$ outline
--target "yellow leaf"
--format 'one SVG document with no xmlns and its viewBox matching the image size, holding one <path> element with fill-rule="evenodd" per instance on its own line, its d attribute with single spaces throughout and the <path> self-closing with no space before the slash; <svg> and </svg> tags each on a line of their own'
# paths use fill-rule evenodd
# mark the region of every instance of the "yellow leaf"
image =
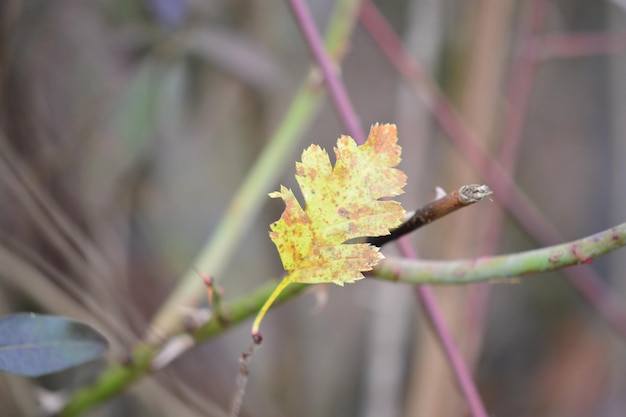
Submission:
<svg viewBox="0 0 626 417">
<path fill-rule="evenodd" d="M 379 199 L 401 194 L 407 176 L 401 171 L 394 168 L 400 161 L 401 148 L 397 143 L 397 132 L 394 124 L 376 125 L 372 126 L 366 142 L 359 147 L 349 136 L 342 136 L 335 147 L 336 163 L 332 168 L 327 152 L 316 145 L 312 145 L 302 153 L 302 162 L 296 163 L 296 177 L 306 204 L 305 210 L 301 207 L 291 190 L 281 186 L 281 191 L 271 193 L 270 197 L 283 199 L 286 207 L 280 219 L 271 225 L 270 237 L 278 249 L 283 265 L 288 274 L 268 299 L 254 322 L 252 332 L 256 334 L 263 316 L 280 292 L 291 282 L 308 283 L 333 283 L 341 285 L 363 278 L 362 272 L 370 270 L 384 257 L 376 246 L 361 243 L 345 244 L 347 240 L 360 237 L 386 235 L 392 229 L 400 225 L 405 212 L 399 202 Z"/>
</svg>

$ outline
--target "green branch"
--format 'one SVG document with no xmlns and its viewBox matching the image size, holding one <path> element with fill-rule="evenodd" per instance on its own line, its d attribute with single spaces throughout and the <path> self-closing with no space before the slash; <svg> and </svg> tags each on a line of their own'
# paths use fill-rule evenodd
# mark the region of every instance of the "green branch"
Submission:
<svg viewBox="0 0 626 417">
<path fill-rule="evenodd" d="M 87 410 L 119 394 L 140 379 L 154 371 L 153 361 L 161 351 L 161 346 L 142 345 L 135 348 L 129 361 L 123 364 L 113 363 L 105 370 L 95 384 L 80 390 L 76 392 L 59 415 L 59 417 L 73 417 L 78 416 Z M 191 334 L 196 342 L 206 341 L 222 333 L 228 329 L 253 316 L 257 313 L 260 307 L 274 290 L 276 283 L 272 281 L 261 286 L 247 295 L 227 303 L 223 303 L 219 312 L 215 312 L 211 320 Z M 292 298 L 306 288 L 306 285 L 293 284 L 289 286 L 276 300 L 277 305 Z"/>
<path fill-rule="evenodd" d="M 513 254 L 456 261 L 413 261 L 388 257 L 373 269 L 372 277 L 380 279 L 411 284 L 459 284 L 483 281 L 549 271 L 583 263 L 588 263 L 593 259 L 626 245 L 626 222 L 610 229 L 576 241 L 535 250 Z M 78 416 L 87 409 L 116 395 L 139 379 L 152 371 L 152 362 L 161 349 L 156 346 L 140 346 L 134 350 L 131 361 L 126 365 L 113 364 L 103 374 L 96 384 L 77 392 L 60 415 L 64 417 Z M 196 342 L 206 341 L 247 319 L 255 315 L 277 285 L 276 280 L 261 286 L 249 294 L 230 302 L 222 304 L 220 311 L 215 313 L 211 320 L 191 334 Z M 275 303 L 280 304 L 294 297 L 305 289 L 308 285 L 298 284 L 291 284 L 280 294 Z"/>
<path fill-rule="evenodd" d="M 412 284 L 429 284 L 433 285 L 456 284 L 463 284 L 517 276 L 550 271 L 574 265 L 590 263 L 595 258 L 626 245 L 626 222 L 610 229 L 579 240 L 540 249 L 505 255 L 484 257 L 466 260 L 438 261 L 413 260 L 388 257 L 378 265 L 372 273 L 381 279 Z"/>
</svg>

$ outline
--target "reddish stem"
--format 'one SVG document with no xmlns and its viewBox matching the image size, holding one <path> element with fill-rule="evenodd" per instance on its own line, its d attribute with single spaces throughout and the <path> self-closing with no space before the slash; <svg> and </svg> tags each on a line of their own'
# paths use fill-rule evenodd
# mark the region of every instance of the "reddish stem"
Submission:
<svg viewBox="0 0 626 417">
<path fill-rule="evenodd" d="M 557 34 L 545 35 L 533 41 L 541 44 L 540 49 L 540 58 L 545 59 L 581 57 L 595 55 L 616 54 L 626 52 L 626 33 L 599 33 L 587 32 L 589 33 L 565 34 Z"/>
<path fill-rule="evenodd" d="M 428 318 L 433 329 L 439 337 L 439 342 L 442 344 L 444 352 L 452 368 L 462 391 L 467 401 L 473 416 L 489 417 L 487 413 L 473 381 L 470 376 L 467 364 L 453 340 L 452 336 L 441 311 L 438 305 L 434 291 L 430 286 L 422 285 L 414 287 L 415 293 L 425 311 L 429 313 Z M 411 259 L 417 259 L 418 255 L 413 247 L 407 237 L 402 237 L 396 242 L 398 247 L 404 256 Z"/>
<path fill-rule="evenodd" d="M 346 127 L 357 143 L 362 144 L 366 139 L 362 129 L 358 125 L 358 118 L 345 90 L 344 86 L 330 64 L 330 60 L 324 50 L 321 38 L 304 0 L 289 0 L 289 3 L 306 41 L 321 69 L 325 79 L 328 90 Z M 472 380 L 467 366 L 463 360 L 452 338 L 450 331 L 446 325 L 441 311 L 437 305 L 433 292 L 428 287 L 420 286 L 415 289 L 423 307 L 433 324 L 433 327 L 446 354 L 449 359 L 455 375 L 462 390 L 465 395 L 472 413 L 474 417 L 484 417 L 488 416 L 478 394 L 477 390 Z M 408 243 L 400 244 L 403 255 L 409 257 L 415 257 L 415 253 Z"/>
<path fill-rule="evenodd" d="M 372 3 L 366 0 L 360 14 L 361 21 L 369 33 L 397 70 L 416 90 L 448 137 L 463 154 L 468 162 L 493 190 L 498 202 L 504 205 L 530 235 L 542 245 L 550 245 L 564 240 L 556 228 L 543 215 L 517 186 L 502 165 L 489 156 L 462 121 L 438 87 L 426 76 L 420 66 L 407 52 L 399 39 Z M 591 268 L 562 270 L 576 290 L 593 306 L 617 333 L 626 338 L 626 309 L 619 299 L 608 288 Z M 504 202 L 499 200 L 500 195 L 509 196 Z"/>
<path fill-rule="evenodd" d="M 311 16 L 308 8 L 302 0 L 290 0 L 289 4 L 297 22 L 316 63 L 318 64 L 323 75 L 332 100 L 341 119 L 348 132 L 357 142 L 361 143 L 365 140 L 365 135 L 356 112 L 352 104 L 345 88 L 332 61 L 329 57 L 325 50 L 322 38 Z M 362 138 L 360 142 L 358 138 Z"/>
</svg>

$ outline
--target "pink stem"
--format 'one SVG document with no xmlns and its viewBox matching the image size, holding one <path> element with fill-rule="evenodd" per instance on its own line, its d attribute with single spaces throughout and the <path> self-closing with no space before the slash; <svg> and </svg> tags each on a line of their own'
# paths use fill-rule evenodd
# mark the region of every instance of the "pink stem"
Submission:
<svg viewBox="0 0 626 417">
<path fill-rule="evenodd" d="M 591 33 L 565 34 L 559 34 L 545 35 L 533 41 L 541 43 L 541 58 L 546 59 L 580 57 L 595 55 L 614 54 L 626 52 L 626 33 Z"/>
<path fill-rule="evenodd" d="M 370 35 L 378 44 L 399 73 L 415 88 L 453 144 L 460 150 L 477 173 L 483 177 L 497 196 L 502 195 L 509 197 L 504 201 L 500 201 L 530 235 L 542 245 L 550 245 L 564 240 L 556 228 L 543 215 L 517 186 L 500 163 L 489 156 L 462 121 L 446 98 L 433 81 L 425 75 L 418 63 L 407 52 L 399 39 L 372 3 L 366 0 L 361 10 L 360 18 Z M 616 332 L 626 338 L 626 308 L 619 298 L 609 290 L 598 275 L 590 268 L 570 268 L 563 271 L 575 288 L 600 314 Z"/>
<path fill-rule="evenodd" d="M 358 124 L 358 118 L 345 90 L 344 86 L 333 69 L 329 58 L 324 50 L 321 37 L 313 21 L 307 6 L 303 0 L 289 0 L 290 6 L 316 61 L 319 65 L 325 78 L 329 93 L 346 127 L 357 143 L 365 143 L 365 137 L 364 133 Z M 444 321 L 443 314 L 437 305 L 432 289 L 421 285 L 416 290 L 423 307 L 429 317 L 434 329 L 445 352 L 450 362 L 458 382 L 468 402 L 471 411 L 474 417 L 487 417 L 488 415 L 481 401 L 476 388 L 470 376 L 469 370 L 453 340 L 450 332 Z M 414 251 L 406 240 L 399 240 L 399 245 L 405 257 L 417 257 Z"/>
<path fill-rule="evenodd" d="M 555 244 L 561 241 L 559 233 L 518 187 L 507 171 L 499 162 L 492 159 L 470 131 L 436 84 L 425 74 L 420 66 L 407 52 L 399 39 L 372 3 L 366 0 L 361 10 L 360 19 L 372 38 L 376 41 L 400 74 L 417 90 L 417 94 L 421 96 L 437 121 L 452 142 L 462 153 L 467 161 L 479 175 L 489 181 L 489 185 L 496 195 L 510 195 L 508 201 L 501 202 L 497 200 L 499 204 L 507 203 L 507 208 L 531 235 L 546 244 Z"/>
<path fill-rule="evenodd" d="M 436 297 L 434 292 L 430 286 L 423 285 L 414 287 L 416 295 L 420 301 L 422 306 L 427 313 L 432 327 L 437 335 L 450 364 L 455 374 L 460 387 L 467 401 L 473 416 L 479 416 L 488 417 L 481 399 L 474 383 L 470 376 L 467 364 L 454 342 L 451 334 L 446 324 L 442 313 L 437 303 Z M 410 259 L 418 259 L 417 253 L 406 236 L 397 240 L 397 245 L 404 256 Z"/>
<path fill-rule="evenodd" d="M 290 0 L 289 2 L 293 14 L 299 25 L 308 46 L 323 75 L 332 100 L 341 119 L 349 134 L 358 142 L 358 138 L 364 138 L 365 135 L 356 112 L 353 107 L 346 90 L 342 82 L 339 78 L 338 73 L 326 52 L 324 46 L 320 33 L 311 17 L 309 9 L 303 1 L 299 0 Z"/>
</svg>

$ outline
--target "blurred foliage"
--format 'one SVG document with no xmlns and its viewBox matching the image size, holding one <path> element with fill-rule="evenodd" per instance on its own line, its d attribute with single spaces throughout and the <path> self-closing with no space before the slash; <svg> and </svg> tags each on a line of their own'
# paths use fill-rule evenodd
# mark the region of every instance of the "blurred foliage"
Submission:
<svg viewBox="0 0 626 417">
<path fill-rule="evenodd" d="M 123 1 L 5 0 L 0 5 L 0 259 L 0 314 L 30 309 L 73 317 L 102 329 L 112 343 L 112 359 L 122 359 L 145 332 L 147 324 L 213 230 L 233 194 L 281 118 L 311 60 L 284 1 L 168 0 Z M 265 346 L 255 355 L 243 416 L 465 415 L 464 404 L 449 377 L 449 370 L 427 354 L 432 337 L 427 328 L 415 324 L 420 318 L 407 288 L 368 280 L 354 287 L 329 289 L 326 308 L 312 315 L 313 301 L 306 297 L 273 310 L 264 321 Z M 626 410 L 624 346 L 556 274 L 545 274 L 514 285 L 493 285 L 484 332 L 470 323 L 476 307 L 463 298 L 475 287 L 456 288 L 438 293 L 460 345 L 472 353 L 469 331 L 475 329 L 480 341 L 472 354 L 482 395 L 494 416 L 610 416 L 612 410 Z M 516 178 L 520 186 L 569 240 L 602 230 L 624 218 L 624 128 L 620 126 L 624 103 L 623 56 L 589 53 L 579 57 L 547 57 L 539 63 L 524 123 Z M 434 51 L 427 66 L 465 114 L 489 102 L 489 149 L 497 149 L 507 102 L 507 87 L 530 0 L 510 1 L 509 10 L 493 18 L 502 31 L 500 49 L 480 56 L 477 48 L 479 9 L 493 3 L 417 0 L 410 2 L 377 2 L 411 49 L 414 33 Z M 403 101 L 408 89 L 362 29 L 355 32 L 341 73 L 365 127 L 375 122 L 397 122 L 405 170 L 413 187 L 401 200 L 407 209 L 432 199 L 431 189 L 438 184 L 448 189 L 479 180 L 471 170 L 461 171 L 464 161 L 426 116 L 416 130 L 413 123 L 427 112 L 419 101 Z M 248 345 L 248 325 L 199 347 L 147 381 L 88 415 L 194 416 L 219 414 L 229 403 L 239 354 Z M 281 203 L 268 201 L 221 278 L 229 299 L 281 274 L 280 262 L 267 235 L 268 225 L 280 216 Z M 477 256 L 489 219 L 475 206 L 457 222 L 447 219 L 419 233 L 414 241 L 423 255 L 436 258 Z M 547 1 L 545 33 L 555 34 L 589 30 L 620 33 L 626 23 L 625 9 L 617 1 Z M 94 366 L 61 373 L 52 385 L 45 380 L 26 381 L 4 373 L 0 378 L 0 415 L 38 415 L 39 404 L 55 397 L 38 389 L 75 389 L 96 377 Z M 328 149 L 344 131 L 329 104 L 308 132 L 302 148 L 314 142 Z M 526 233 L 507 217 L 496 253 L 516 251 L 536 246 Z M 490 61 L 496 53 L 500 70 L 476 96 L 467 92 L 477 77 L 468 75 L 475 59 Z M 623 295 L 623 261 L 615 255 L 597 263 L 598 271 Z M 318 24 L 323 27 L 334 1 L 309 1 Z M 436 23 L 429 33 L 417 18 L 433 11 Z M 286 172 L 280 183 L 293 188 L 292 161 L 284 161 Z M 432 408 L 428 411 L 422 398 L 432 398 Z M 423 51 L 417 46 L 410 51 L 420 57 Z M 493 102 L 485 93 L 496 90 Z"/>
</svg>

